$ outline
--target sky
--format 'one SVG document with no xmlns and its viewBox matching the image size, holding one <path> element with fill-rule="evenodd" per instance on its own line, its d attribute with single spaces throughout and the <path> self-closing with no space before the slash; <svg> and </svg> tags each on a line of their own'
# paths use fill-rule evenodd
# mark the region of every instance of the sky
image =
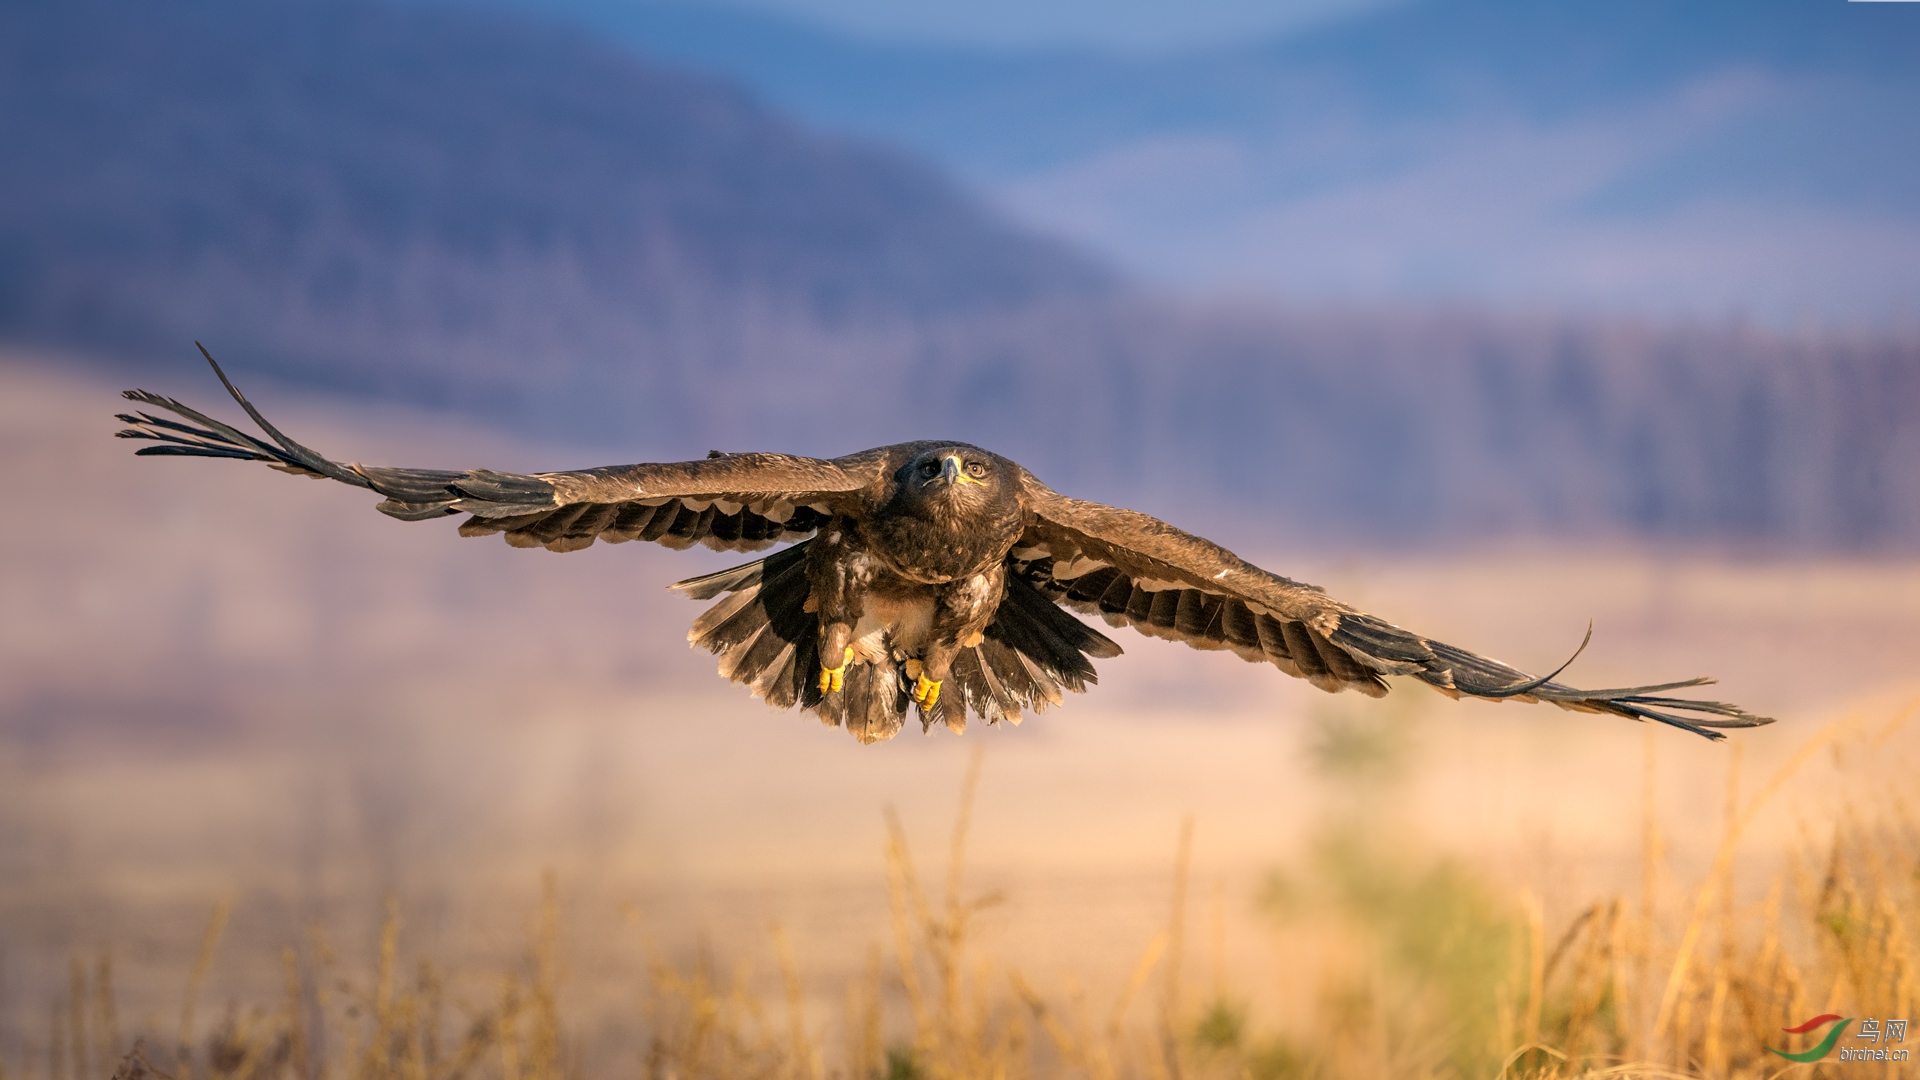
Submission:
<svg viewBox="0 0 1920 1080">
<path fill-rule="evenodd" d="M 713 0 L 686 0 L 696 6 L 728 6 L 782 14 L 866 39 L 989 48 L 1078 47 L 1137 54 L 1191 49 L 1277 35 L 1321 21 L 1384 4 L 1391 0 L 1054 0 L 973 0 L 966 4 L 940 0 L 735 0 L 723 5 Z"/>
</svg>

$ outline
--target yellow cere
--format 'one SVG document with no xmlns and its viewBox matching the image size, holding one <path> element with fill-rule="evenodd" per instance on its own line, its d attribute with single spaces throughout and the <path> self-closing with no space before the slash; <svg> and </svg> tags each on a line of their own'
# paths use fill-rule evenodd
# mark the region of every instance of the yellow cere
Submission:
<svg viewBox="0 0 1920 1080">
<path fill-rule="evenodd" d="M 954 464 L 956 483 L 963 484 L 985 485 L 984 481 L 968 475 L 966 471 L 964 462 L 956 455 L 949 455 L 945 460 Z"/>
</svg>

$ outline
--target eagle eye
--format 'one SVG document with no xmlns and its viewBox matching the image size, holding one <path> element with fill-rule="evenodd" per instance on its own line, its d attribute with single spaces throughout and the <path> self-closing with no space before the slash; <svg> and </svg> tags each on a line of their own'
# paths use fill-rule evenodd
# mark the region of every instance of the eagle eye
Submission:
<svg viewBox="0 0 1920 1080">
<path fill-rule="evenodd" d="M 972 477 L 977 479 L 985 476 L 987 472 L 986 466 L 982 463 L 978 462 L 967 464 L 966 469 L 967 474 Z"/>
</svg>

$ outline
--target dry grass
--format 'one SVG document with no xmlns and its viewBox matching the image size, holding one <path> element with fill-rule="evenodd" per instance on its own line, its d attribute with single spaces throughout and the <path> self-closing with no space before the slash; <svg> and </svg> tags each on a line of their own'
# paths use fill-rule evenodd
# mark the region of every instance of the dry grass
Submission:
<svg viewBox="0 0 1920 1080">
<path fill-rule="evenodd" d="M 117 1016 L 111 957 L 72 961 L 70 992 L 52 1008 L 47 1042 L 22 1060 L 0 1062 L 0 1080 L 71 1080 L 108 1074 L 199 1080 L 555 1080 L 592 1075 L 785 1080 L 843 1077 L 1329 1078 L 1412 1077 L 1767 1077 L 1814 1068 L 1867 1076 L 1909 1076 L 1909 1064 L 1790 1065 L 1765 1049 L 1812 1045 L 1779 1030 L 1818 1013 L 1911 1019 L 1920 983 L 1913 929 L 1920 902 L 1920 829 L 1903 794 L 1840 808 L 1823 839 L 1805 842 L 1757 904 L 1736 897 L 1735 855 L 1744 830 L 1808 762 L 1842 744 L 1874 751 L 1920 710 L 1918 703 L 1894 717 L 1845 719 L 1822 730 L 1749 794 L 1742 787 L 1737 743 L 1729 755 L 1719 856 L 1682 905 L 1661 905 L 1651 883 L 1660 842 L 1649 790 L 1643 833 L 1650 882 L 1639 897 L 1602 896 L 1554 927 L 1528 892 L 1508 897 L 1460 866 L 1395 849 L 1360 809 L 1333 821 L 1304 867 L 1276 875 L 1262 900 L 1275 923 L 1308 927 L 1327 947 L 1325 961 L 1290 975 L 1315 982 L 1311 1015 L 1254 1017 L 1220 977 L 1202 994 L 1186 979 L 1188 827 L 1182 831 L 1166 928 L 1142 947 L 1128 980 L 1099 994 L 1073 984 L 1046 992 L 1014 964 L 978 955 L 974 920 L 1000 897 L 968 894 L 962 873 L 980 756 L 966 773 L 943 887 L 927 887 L 898 820 L 889 817 L 885 861 L 891 907 L 891 949 L 876 949 L 835 1017 L 812 1007 L 783 930 L 773 929 L 779 991 L 767 994 L 745 966 L 723 978 L 710 948 L 689 964 L 652 959 L 634 977 L 637 1006 L 614 1049 L 595 1049 L 566 1020 L 560 904 L 551 874 L 520 965 L 508 971 L 449 979 L 427 961 L 403 962 L 401 918 L 389 907 L 372 972 L 356 980 L 342 973 L 319 930 L 283 952 L 285 997 L 204 1021 L 198 1000 L 228 914 L 216 908 L 184 990 L 176 1035 L 126 1039 Z M 1348 770 L 1360 808 L 1381 764 L 1368 746 L 1335 737 L 1322 748 L 1330 771 Z"/>
</svg>

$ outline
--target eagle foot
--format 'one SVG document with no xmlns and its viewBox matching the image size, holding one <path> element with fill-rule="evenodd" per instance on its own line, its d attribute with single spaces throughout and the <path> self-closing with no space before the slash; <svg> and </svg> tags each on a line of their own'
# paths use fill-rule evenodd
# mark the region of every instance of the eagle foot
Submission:
<svg viewBox="0 0 1920 1080">
<path fill-rule="evenodd" d="M 937 680 L 929 680 L 923 672 L 916 676 L 916 682 L 912 694 L 913 698 L 924 709 L 931 709 L 938 701 L 943 683 Z"/>
<path fill-rule="evenodd" d="M 846 666 L 854 656 L 854 649 L 849 645 L 845 650 L 841 664 L 837 667 L 822 666 L 818 682 L 818 688 L 823 693 L 837 692 L 842 690 Z"/>
</svg>

